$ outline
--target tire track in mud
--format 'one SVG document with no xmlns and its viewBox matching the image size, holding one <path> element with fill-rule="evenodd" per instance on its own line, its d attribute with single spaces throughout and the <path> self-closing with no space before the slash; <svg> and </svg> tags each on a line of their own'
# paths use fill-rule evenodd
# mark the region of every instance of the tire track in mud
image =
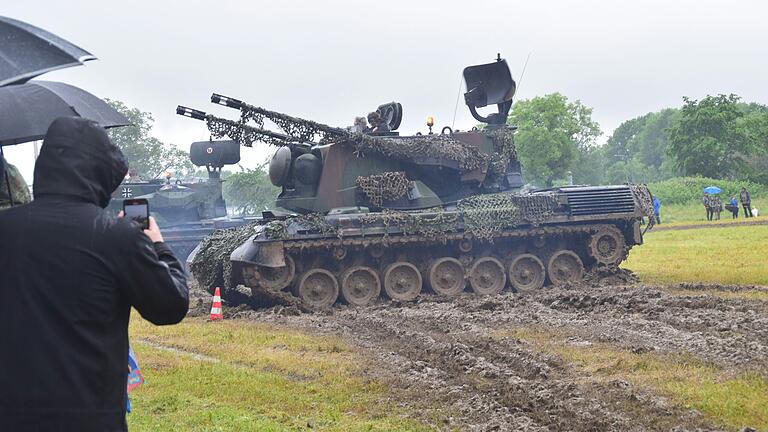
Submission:
<svg viewBox="0 0 768 432">
<path fill-rule="evenodd" d="M 609 286 L 583 284 L 575 287 L 551 288 L 525 295 L 508 294 L 486 298 L 464 295 L 450 300 L 429 295 L 412 304 L 385 303 L 363 308 L 339 306 L 324 314 L 283 316 L 274 310 L 245 313 L 246 317 L 342 336 L 348 342 L 361 348 L 372 360 L 366 372 L 388 383 L 398 397 L 418 411 L 436 406 L 441 408 L 421 416 L 439 429 L 490 430 L 711 430 L 698 413 L 675 407 L 665 399 L 622 381 L 603 382 L 586 377 L 556 356 L 538 351 L 531 344 L 513 337 L 498 338 L 497 333 L 505 329 L 543 327 L 574 335 L 577 341 L 604 342 L 622 349 L 636 351 L 684 352 L 727 368 L 765 368 L 768 349 L 768 303 L 757 300 L 723 299 L 710 296 L 676 296 L 656 288 L 641 286 Z"/>
<path fill-rule="evenodd" d="M 624 349 L 637 350 L 659 350 L 667 352 L 687 352 L 703 360 L 715 363 L 724 368 L 737 367 L 768 371 L 768 303 L 759 300 L 725 299 L 712 296 L 677 296 L 652 287 L 634 286 L 630 287 L 594 287 L 585 292 L 578 290 L 544 292 L 530 299 L 540 305 L 521 309 L 531 312 L 548 325 L 566 327 L 587 340 L 612 343 Z M 524 313 L 520 320 L 524 322 L 531 316 Z"/>
</svg>

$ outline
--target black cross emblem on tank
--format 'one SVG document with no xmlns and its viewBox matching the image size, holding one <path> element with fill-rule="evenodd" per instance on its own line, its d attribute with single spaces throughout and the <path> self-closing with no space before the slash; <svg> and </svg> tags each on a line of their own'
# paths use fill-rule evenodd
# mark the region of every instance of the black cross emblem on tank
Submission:
<svg viewBox="0 0 768 432">
<path fill-rule="evenodd" d="M 123 198 L 131 198 L 133 195 L 132 189 L 129 187 L 124 187 L 122 188 L 122 192 L 121 194 Z"/>
</svg>

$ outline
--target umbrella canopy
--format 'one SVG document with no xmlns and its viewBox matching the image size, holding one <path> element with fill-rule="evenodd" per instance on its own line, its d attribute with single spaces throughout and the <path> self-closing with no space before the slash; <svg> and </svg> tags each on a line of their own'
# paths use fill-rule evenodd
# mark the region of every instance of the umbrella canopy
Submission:
<svg viewBox="0 0 768 432">
<path fill-rule="evenodd" d="M 718 187 L 714 186 L 710 186 L 703 189 L 704 193 L 709 194 L 717 194 L 721 193 L 721 189 Z"/>
<path fill-rule="evenodd" d="M 42 139 L 51 123 L 58 117 L 67 116 L 78 116 L 92 120 L 106 128 L 129 125 L 129 120 L 98 97 L 77 87 L 57 82 L 34 81 L 23 84 L 0 87 L 0 146 L 16 144 Z"/>
<path fill-rule="evenodd" d="M 53 70 L 74 66 L 82 65 L 85 61 L 97 59 L 92 54 L 73 44 L 47 31 L 21 21 L 5 17 L 0 17 L 0 86 L 17 83 L 22 83 L 34 77 Z"/>
</svg>

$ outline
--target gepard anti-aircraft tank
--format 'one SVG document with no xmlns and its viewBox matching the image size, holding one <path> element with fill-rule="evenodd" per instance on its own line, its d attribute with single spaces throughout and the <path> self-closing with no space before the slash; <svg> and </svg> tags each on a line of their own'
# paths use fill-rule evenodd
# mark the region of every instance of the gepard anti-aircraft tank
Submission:
<svg viewBox="0 0 768 432">
<path fill-rule="evenodd" d="M 190 257 L 192 273 L 207 287 L 244 285 L 273 291 L 290 290 L 309 306 L 320 307 L 332 305 L 340 298 L 353 306 L 374 303 L 382 291 L 393 300 L 410 301 L 426 290 L 450 297 L 469 289 L 480 295 L 497 294 L 509 286 L 518 291 L 537 290 L 547 283 L 560 284 L 581 280 L 586 271 L 598 266 L 616 266 L 625 259 L 631 246 L 642 243 L 641 218 L 651 212 L 649 191 L 643 186 L 562 187 L 521 193 L 523 180 L 513 141 L 514 128 L 505 124 L 516 86 L 504 59 L 465 68 L 463 73 L 466 84 L 465 100 L 474 118 L 484 124 L 482 128 L 461 132 L 445 127 L 440 134 L 401 136 L 396 131 L 401 121 L 402 107 L 394 102 L 379 106 L 369 130 L 341 129 L 267 110 L 215 93 L 211 101 L 241 111 L 237 122 L 179 106 L 176 113 L 205 121 L 213 137 L 227 137 L 247 147 L 258 141 L 278 146 L 268 168 L 271 181 L 282 188 L 275 205 L 292 213 L 265 212 L 260 222 L 230 230 L 217 231 L 203 241 Z M 495 104 L 498 111 L 484 117 L 477 109 Z M 265 129 L 265 119 L 282 129 L 280 133 Z"/>
</svg>

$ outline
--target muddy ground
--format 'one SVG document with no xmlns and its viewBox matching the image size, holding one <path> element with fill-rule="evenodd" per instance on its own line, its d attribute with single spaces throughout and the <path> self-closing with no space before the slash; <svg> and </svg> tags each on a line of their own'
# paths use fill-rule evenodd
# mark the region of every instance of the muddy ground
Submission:
<svg viewBox="0 0 768 432">
<path fill-rule="evenodd" d="M 548 288 L 529 294 L 506 293 L 495 297 L 477 297 L 468 293 L 452 300 L 429 295 L 412 304 L 383 303 L 363 308 L 340 306 L 320 313 L 303 313 L 294 307 L 277 307 L 256 311 L 229 307 L 229 314 L 239 318 L 267 322 L 328 334 L 339 335 L 369 358 L 366 373 L 391 385 L 393 400 L 416 418 L 441 430 L 561 430 L 588 431 L 618 430 L 716 430 L 698 412 L 677 407 L 663 397 L 620 380 L 593 380 L 555 355 L 549 354 L 514 336 L 514 329 L 539 329 L 563 335 L 562 343 L 583 346 L 598 342 L 634 352 L 687 353 L 730 371 L 768 371 L 768 301 L 673 295 L 674 290 L 627 283 L 632 278 L 626 275 L 602 275 L 577 286 Z M 687 285 L 682 289 L 735 291 L 767 288 Z"/>
</svg>

